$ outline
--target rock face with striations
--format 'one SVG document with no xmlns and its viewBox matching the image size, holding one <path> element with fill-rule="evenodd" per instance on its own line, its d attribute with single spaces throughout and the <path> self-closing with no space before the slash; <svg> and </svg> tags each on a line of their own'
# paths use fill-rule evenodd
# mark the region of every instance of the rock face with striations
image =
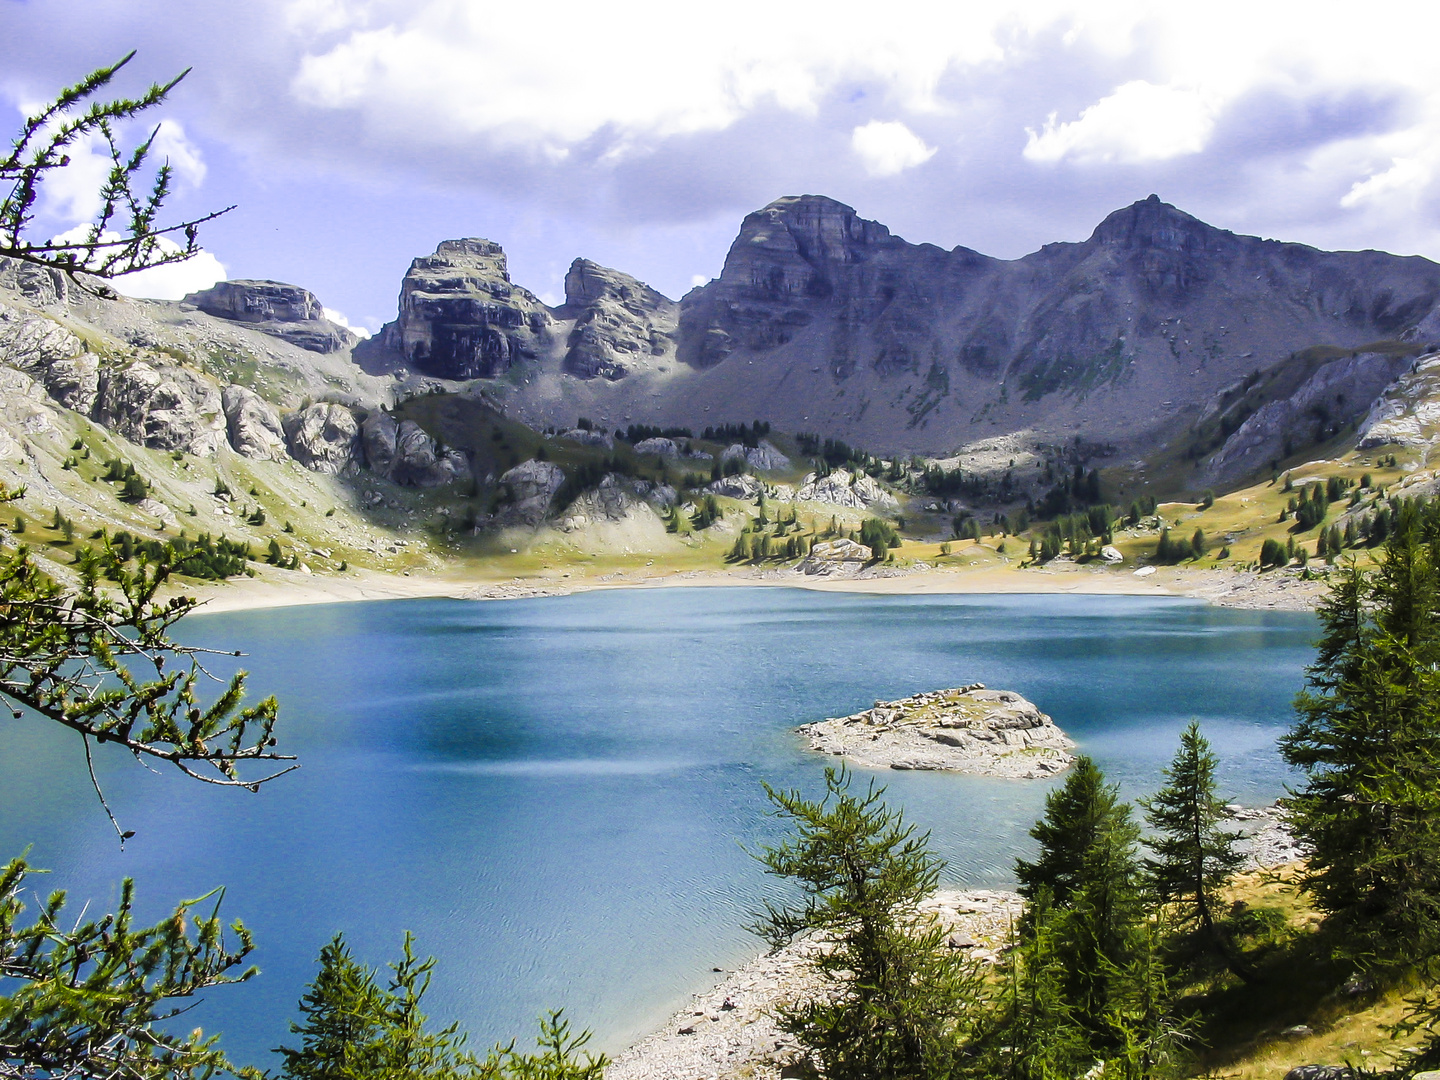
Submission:
<svg viewBox="0 0 1440 1080">
<path fill-rule="evenodd" d="M 316 402 L 286 416 L 283 425 L 290 454 L 303 466 L 313 471 L 333 475 L 353 475 L 363 466 L 364 460 L 359 423 L 350 409 L 338 403 Z"/>
<path fill-rule="evenodd" d="M 503 249 L 489 240 L 471 238 L 441 242 L 434 255 L 415 259 L 402 282 L 397 321 L 386 328 L 386 339 L 414 366 L 425 373 L 449 379 L 490 378 L 504 373 L 521 358 L 533 358 L 546 340 L 552 320 L 545 306 L 528 291 L 511 283 Z"/>
<path fill-rule="evenodd" d="M 255 328 L 314 352 L 327 353 L 352 348 L 360 341 L 354 332 L 327 319 L 323 307 L 313 294 L 300 287 L 270 280 L 237 279 L 220 282 L 208 289 L 189 294 L 182 300 L 215 317 L 252 324 Z"/>
<path fill-rule="evenodd" d="M 373 472 L 403 486 L 420 487 L 435 487 L 469 475 L 468 463 L 463 453 L 453 450 L 442 450 L 431 436 L 412 420 L 397 421 L 386 412 L 373 412 L 360 427 L 367 467 Z"/>
<path fill-rule="evenodd" d="M 614 380 L 622 378 L 641 361 L 673 352 L 679 316 L 679 305 L 630 276 L 584 259 L 575 259 L 565 278 L 566 299 L 565 312 L 574 314 L 575 323 L 568 340 L 564 363 L 565 372 L 587 379 L 598 377 Z"/>
<path fill-rule="evenodd" d="M 152 448 L 206 456 L 214 454 L 226 441 L 226 420 L 219 391 L 215 384 L 187 368 L 148 357 L 106 370 L 101 378 L 93 419 L 133 442 Z"/>
<path fill-rule="evenodd" d="M 1288 412 L 1318 420 L 1287 424 L 1296 454 L 1365 416 L 1391 358 L 1440 342 L 1440 265 L 1381 252 L 1328 252 L 1217 229 L 1152 196 L 1112 213 L 1082 242 L 1050 244 L 1017 260 L 995 259 L 970 249 L 911 243 L 831 198 L 808 195 L 782 198 L 746 217 L 717 278 L 685 294 L 673 335 L 660 297 L 603 299 L 615 272 L 578 264 L 561 318 L 575 318 L 570 353 L 539 361 L 571 376 L 538 378 L 508 393 L 507 407 L 530 422 L 567 422 L 577 409 L 659 425 L 702 426 L 718 417 L 759 415 L 783 430 L 826 432 L 875 450 L 942 453 L 1013 434 L 1030 446 L 1082 442 L 1116 448 L 1114 456 L 1150 456 L 1163 447 L 1203 467 L 1260 407 L 1295 394 L 1317 372 L 1311 359 L 1369 358 L 1330 369 Z M 1260 449 L 1228 448 L 1216 470 L 1266 469 L 1273 439 L 1254 437 L 1275 417 L 1264 418 L 1241 440 Z M 638 377 L 631 363 L 668 339 L 676 340 L 675 364 L 663 377 Z M 1247 389 L 1214 416 L 1216 400 L 1247 379 Z M 1274 372 L 1303 369 L 1304 379 L 1268 378 Z"/>
<path fill-rule="evenodd" d="M 228 385 L 222 392 L 222 401 L 230 442 L 233 448 L 243 456 L 255 459 L 283 460 L 286 455 L 286 443 L 283 429 L 279 416 L 273 407 L 252 390 L 238 385 Z"/>
</svg>

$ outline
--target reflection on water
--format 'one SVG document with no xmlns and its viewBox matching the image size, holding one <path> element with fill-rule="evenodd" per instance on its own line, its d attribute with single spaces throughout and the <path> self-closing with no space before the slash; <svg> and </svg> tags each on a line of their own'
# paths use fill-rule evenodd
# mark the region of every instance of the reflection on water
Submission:
<svg viewBox="0 0 1440 1080">
<path fill-rule="evenodd" d="M 1251 804 L 1276 798 L 1286 778 L 1273 748 L 1311 652 L 1315 621 L 1307 615 L 1227 611 L 1183 601 L 1112 597 L 879 597 L 744 588 L 619 591 L 510 602 L 396 601 L 193 617 L 182 628 L 193 643 L 246 649 L 253 689 L 280 695 L 282 745 L 299 754 L 304 767 L 253 796 L 155 776 L 116 755 L 102 756 L 102 779 L 115 812 L 138 834 L 121 854 L 89 790 L 79 744 L 31 719 L 0 726 L 0 854 L 34 845 L 31 859 L 77 899 L 113 904 L 121 875 L 136 877 L 146 916 L 224 883 L 226 910 L 256 931 L 261 978 L 212 995 L 197 1017 L 242 1060 L 268 1065 L 322 943 L 340 929 L 370 963 L 394 957 L 403 928 L 440 957 L 431 1011 L 469 1027 L 479 1043 L 529 1032 L 541 1010 L 562 1005 L 612 1050 L 659 1020 L 722 967 L 759 948 L 740 927 L 769 882 L 746 852 L 773 835 L 759 781 L 817 791 L 824 765 L 789 733 L 793 725 L 924 690 L 975 682 L 1019 691 L 1052 715 L 1132 796 L 1152 789 L 1184 723 L 1197 716 L 1222 756 L 1224 794 Z M 931 833 L 954 882 L 1006 885 L 1048 784 L 898 772 L 884 775 L 892 800 Z"/>
</svg>

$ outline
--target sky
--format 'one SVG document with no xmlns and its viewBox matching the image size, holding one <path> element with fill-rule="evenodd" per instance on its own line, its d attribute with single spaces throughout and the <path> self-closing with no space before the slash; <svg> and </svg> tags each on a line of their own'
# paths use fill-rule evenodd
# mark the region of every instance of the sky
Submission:
<svg viewBox="0 0 1440 1080">
<path fill-rule="evenodd" d="M 12 126 L 64 86 L 136 49 L 114 86 L 127 94 L 191 68 L 166 102 L 124 133 L 134 143 L 159 125 L 155 151 L 171 163 L 179 185 L 168 207 L 175 220 L 234 204 L 237 208 L 201 231 L 205 252 L 191 262 L 116 282 L 127 293 L 173 299 L 222 277 L 270 278 L 305 286 L 350 324 L 373 331 L 392 317 L 406 266 L 447 238 L 482 235 L 505 246 L 513 280 L 557 304 L 570 260 L 582 256 L 633 274 L 674 298 L 717 275 L 744 215 L 785 194 L 829 194 L 908 239 L 1014 259 L 1049 242 L 1083 240 L 1108 213 L 1152 193 L 1221 228 L 1330 248 L 1373 248 L 1440 259 L 1440 4 L 1053 0 L 854 3 L 735 0 L 713 5 L 627 0 L 517 4 L 466 0 L 0 0 L 0 109 Z M 69 168 L 49 181 L 36 235 L 57 235 L 89 219 L 106 162 L 92 147 L 78 147 Z"/>
</svg>

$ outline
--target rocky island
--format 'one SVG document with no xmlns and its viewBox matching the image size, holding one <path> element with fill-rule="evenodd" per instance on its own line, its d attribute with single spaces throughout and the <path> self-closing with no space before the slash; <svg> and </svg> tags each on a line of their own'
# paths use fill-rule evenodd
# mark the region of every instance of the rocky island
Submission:
<svg viewBox="0 0 1440 1080">
<path fill-rule="evenodd" d="M 848 716 L 802 725 L 796 732 L 807 738 L 813 750 L 844 757 L 860 767 L 960 772 L 975 775 L 1031 779 L 1056 775 L 1071 765 L 1073 742 L 1037 706 L 1015 692 L 991 690 L 979 683 L 956 688 L 927 692 L 894 701 L 876 701 L 873 708 Z"/>
</svg>

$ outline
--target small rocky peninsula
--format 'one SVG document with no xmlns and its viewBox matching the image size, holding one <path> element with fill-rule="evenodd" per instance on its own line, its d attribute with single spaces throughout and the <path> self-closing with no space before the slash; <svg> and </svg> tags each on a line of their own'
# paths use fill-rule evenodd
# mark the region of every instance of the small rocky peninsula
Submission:
<svg viewBox="0 0 1440 1080">
<path fill-rule="evenodd" d="M 874 707 L 852 715 L 803 725 L 797 729 L 815 751 L 841 756 L 862 767 L 960 772 L 975 775 L 1032 779 L 1056 775 L 1072 764 L 1074 743 L 1037 706 L 1015 692 L 988 689 L 979 683 L 956 688 L 927 692 L 894 701 L 876 701 Z"/>
</svg>

